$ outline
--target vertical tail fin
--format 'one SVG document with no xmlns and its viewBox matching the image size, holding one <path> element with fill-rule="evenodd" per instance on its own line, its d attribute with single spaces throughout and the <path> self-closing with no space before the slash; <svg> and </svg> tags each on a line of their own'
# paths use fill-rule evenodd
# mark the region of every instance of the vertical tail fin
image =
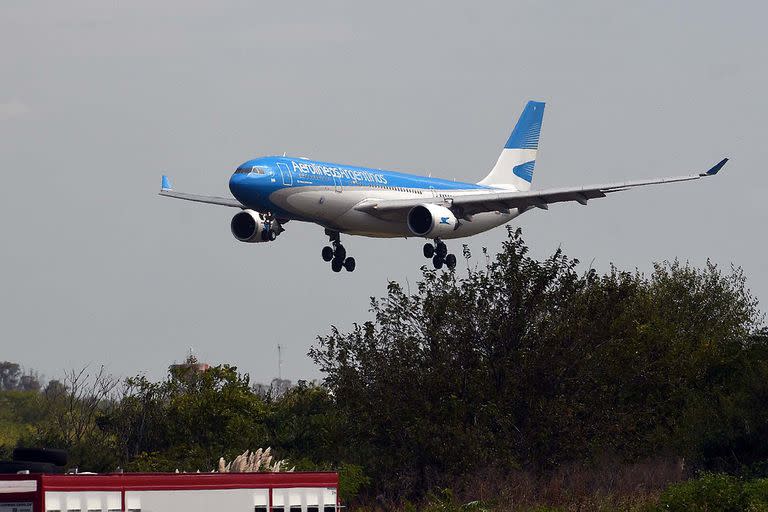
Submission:
<svg viewBox="0 0 768 512">
<path fill-rule="evenodd" d="M 497 162 L 489 174 L 479 184 L 523 191 L 530 191 L 539 139 L 543 118 L 545 103 L 541 102 L 528 101 Z"/>
</svg>

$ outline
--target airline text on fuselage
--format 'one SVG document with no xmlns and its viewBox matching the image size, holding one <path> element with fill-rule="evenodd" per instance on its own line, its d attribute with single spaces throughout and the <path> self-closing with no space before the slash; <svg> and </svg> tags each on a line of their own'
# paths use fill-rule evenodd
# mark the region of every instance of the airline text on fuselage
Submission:
<svg viewBox="0 0 768 512">
<path fill-rule="evenodd" d="M 360 170 L 349 169 L 333 166 L 323 165 L 310 162 L 301 162 L 291 161 L 293 168 L 293 172 L 300 176 L 305 175 L 323 175 L 339 179 L 346 178 L 353 181 L 374 183 L 379 184 L 387 184 L 387 179 L 383 174 Z"/>
</svg>

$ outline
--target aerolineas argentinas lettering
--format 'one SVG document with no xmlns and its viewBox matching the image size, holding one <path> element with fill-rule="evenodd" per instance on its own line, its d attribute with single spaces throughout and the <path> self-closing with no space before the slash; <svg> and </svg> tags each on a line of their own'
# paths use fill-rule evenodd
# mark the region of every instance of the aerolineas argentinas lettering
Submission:
<svg viewBox="0 0 768 512">
<path fill-rule="evenodd" d="M 366 182 L 387 185 L 387 178 L 382 174 L 343 168 L 312 163 L 292 161 L 293 172 L 299 175 L 323 175 L 335 178 L 345 178 L 359 182 Z"/>
</svg>

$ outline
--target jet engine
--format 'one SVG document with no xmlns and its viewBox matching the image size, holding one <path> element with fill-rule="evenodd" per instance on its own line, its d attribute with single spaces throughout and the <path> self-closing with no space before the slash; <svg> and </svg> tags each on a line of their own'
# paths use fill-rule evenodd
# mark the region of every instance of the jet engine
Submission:
<svg viewBox="0 0 768 512">
<path fill-rule="evenodd" d="M 458 222 L 454 214 L 447 208 L 443 206 L 434 204 L 422 204 L 412 208 L 408 214 L 407 222 L 409 230 L 416 235 L 431 238 L 437 238 L 446 236 L 452 233 L 458 226 Z"/>
<path fill-rule="evenodd" d="M 275 239 L 279 230 L 279 226 L 276 221 L 270 221 L 266 220 L 263 214 L 250 209 L 246 209 L 234 215 L 231 221 L 231 231 L 234 237 L 241 242 L 254 243 L 270 241 Z"/>
</svg>

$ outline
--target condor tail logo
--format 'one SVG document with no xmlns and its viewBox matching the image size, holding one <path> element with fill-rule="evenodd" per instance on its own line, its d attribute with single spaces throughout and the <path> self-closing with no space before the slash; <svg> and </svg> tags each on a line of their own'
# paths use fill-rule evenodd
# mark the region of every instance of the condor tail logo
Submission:
<svg viewBox="0 0 768 512">
<path fill-rule="evenodd" d="M 513 173 L 520 178 L 530 183 L 532 181 L 535 163 L 535 159 L 527 162 L 513 167 Z"/>
</svg>

